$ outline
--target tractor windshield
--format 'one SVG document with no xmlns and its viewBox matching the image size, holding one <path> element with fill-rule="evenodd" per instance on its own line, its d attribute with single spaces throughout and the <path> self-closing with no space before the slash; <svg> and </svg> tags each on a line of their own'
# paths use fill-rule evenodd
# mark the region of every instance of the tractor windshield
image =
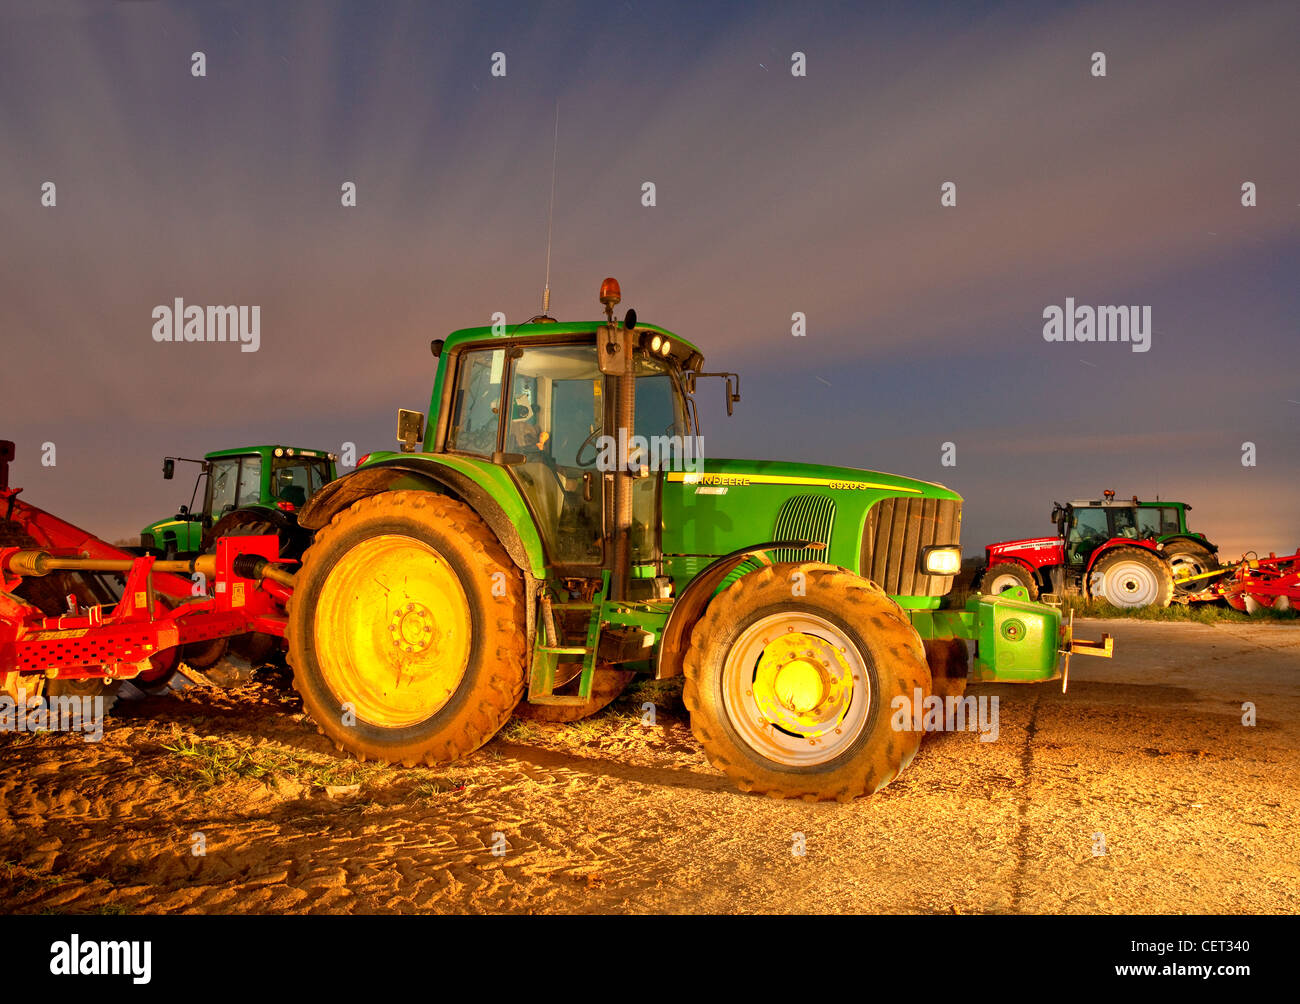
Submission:
<svg viewBox="0 0 1300 1004">
<path fill-rule="evenodd" d="M 330 478 L 328 461 L 318 458 L 294 457 L 282 457 L 275 460 L 273 466 L 273 493 L 279 501 L 286 502 L 300 508 Z"/>
<path fill-rule="evenodd" d="M 499 428 L 499 414 L 502 382 L 506 354 L 504 349 L 475 350 L 463 352 L 459 363 L 451 422 L 447 433 L 446 446 L 449 450 L 485 456 L 495 453 Z"/>
<path fill-rule="evenodd" d="M 1095 548 L 1109 538 L 1110 532 L 1106 510 L 1098 508 L 1074 508 L 1073 513 L 1073 524 L 1068 532 L 1067 555 L 1070 564 L 1085 564 L 1088 557 Z"/>
</svg>

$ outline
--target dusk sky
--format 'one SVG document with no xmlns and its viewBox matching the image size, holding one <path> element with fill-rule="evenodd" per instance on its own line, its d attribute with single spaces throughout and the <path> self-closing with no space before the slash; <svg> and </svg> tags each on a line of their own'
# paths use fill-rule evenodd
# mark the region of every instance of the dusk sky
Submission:
<svg viewBox="0 0 1300 1004">
<path fill-rule="evenodd" d="M 600 279 L 617 276 L 627 308 L 700 344 L 711 368 L 739 370 L 744 398 L 727 420 L 717 382 L 700 383 L 705 454 L 831 462 L 938 480 L 966 496 L 964 547 L 1048 532 L 1051 501 L 1116 492 L 1191 501 L 1193 523 L 1233 558 L 1245 550 L 1292 552 L 1300 543 L 1300 4 L 1280 3 L 1059 4 L 331 3 L 0 2 L 0 389 L 25 499 L 114 540 L 189 501 L 190 474 L 163 482 L 160 458 L 270 441 L 336 450 L 392 448 L 397 407 L 427 408 L 435 364 L 428 340 L 503 312 L 515 323 L 541 310 L 555 108 L 560 105 L 550 311 L 562 319 L 598 318 Z M 154 342 L 152 308 L 180 297 L 188 304 L 260 305 L 260 348 Z M 1080 304 L 1150 306 L 1151 347 L 1044 341 L 1043 310 L 1070 297 Z M 792 313 L 807 314 L 807 337 L 791 337 Z M 345 181 L 357 184 L 357 206 L 339 204 Z M 956 184 L 956 206 L 941 206 L 941 184 Z M 806 54 L 807 76 L 791 75 L 793 52 Z M 943 443 L 956 444 L 956 467 L 941 466 Z M 57 205 L 41 205 L 43 183 L 56 183 Z M 56 444 L 56 466 L 41 466 L 44 442 Z M 191 75 L 193 52 L 205 54 L 206 76 Z M 656 206 L 642 206 L 642 183 L 655 184 Z M 1257 206 L 1242 206 L 1243 183 L 1255 184 Z M 494 52 L 505 53 L 506 76 L 492 76 Z M 1241 464 L 1245 442 L 1255 444 L 1256 467 Z M 1105 53 L 1105 76 L 1093 76 L 1093 52 Z"/>
</svg>

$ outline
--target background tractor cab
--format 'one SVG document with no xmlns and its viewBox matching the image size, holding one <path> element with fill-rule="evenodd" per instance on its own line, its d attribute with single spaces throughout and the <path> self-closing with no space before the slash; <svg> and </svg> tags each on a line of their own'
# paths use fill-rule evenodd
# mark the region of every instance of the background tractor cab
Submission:
<svg viewBox="0 0 1300 1004">
<path fill-rule="evenodd" d="M 326 451 L 272 445 L 209 452 L 201 460 L 179 457 L 163 458 L 163 475 L 166 480 L 174 479 L 176 461 L 198 464 L 199 469 L 190 503 L 181 506 L 176 516 L 147 525 L 141 533 L 141 551 L 170 558 L 192 556 L 212 548 L 216 538 L 234 533 L 247 534 L 257 532 L 280 534 L 286 556 L 305 547 L 305 536 L 298 532 L 296 514 L 320 487 L 336 478 L 335 455 Z M 202 487 L 202 508 L 194 507 Z"/>
</svg>

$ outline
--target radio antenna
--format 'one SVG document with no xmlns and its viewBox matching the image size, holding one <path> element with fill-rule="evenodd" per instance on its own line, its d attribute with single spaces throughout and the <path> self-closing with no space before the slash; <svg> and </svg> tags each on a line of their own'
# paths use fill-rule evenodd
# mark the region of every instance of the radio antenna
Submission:
<svg viewBox="0 0 1300 1004">
<path fill-rule="evenodd" d="M 552 228 L 558 144 L 558 127 L 559 107 L 557 98 L 555 112 L 555 120 L 553 144 L 552 182 L 548 212 L 547 246 L 546 259 L 546 274 L 543 297 L 543 306 L 542 315 L 547 316 L 549 312 L 550 291 L 549 280 L 551 256 Z"/>
</svg>

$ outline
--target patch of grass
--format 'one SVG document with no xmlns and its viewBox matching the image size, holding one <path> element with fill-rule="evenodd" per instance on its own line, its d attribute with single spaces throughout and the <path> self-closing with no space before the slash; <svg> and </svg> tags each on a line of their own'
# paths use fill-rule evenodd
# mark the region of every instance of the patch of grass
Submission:
<svg viewBox="0 0 1300 1004">
<path fill-rule="evenodd" d="M 412 789 L 412 794 L 417 800 L 426 801 L 463 789 L 470 783 L 470 779 L 463 775 L 449 775 L 421 781 Z"/>
<path fill-rule="evenodd" d="M 566 739 L 584 742 L 591 741 L 615 731 L 619 724 L 613 715 L 603 713 L 567 724 L 563 734 Z"/>
<path fill-rule="evenodd" d="M 179 758 L 177 766 L 180 770 L 162 770 L 163 776 L 169 780 L 184 783 L 196 783 L 203 789 L 245 778 L 260 779 L 270 772 L 271 768 L 251 758 L 247 752 L 241 751 L 228 743 L 202 741 L 190 736 L 176 735 L 170 743 L 163 743 L 161 747 Z"/>
<path fill-rule="evenodd" d="M 512 718 L 497 734 L 497 738 L 504 742 L 514 744 L 526 744 L 537 740 L 542 737 L 542 731 L 532 722 L 518 718 Z"/>
<path fill-rule="evenodd" d="M 220 740 L 201 740 L 174 729 L 170 742 L 163 742 L 162 748 L 175 755 L 177 760 L 170 770 L 165 768 L 160 772 L 165 779 L 182 784 L 198 784 L 201 789 L 243 779 L 263 780 L 276 773 L 305 785 L 317 787 L 358 784 L 379 772 L 382 768 L 366 768 L 352 761 L 332 759 L 323 762 L 299 757 L 287 752 L 265 747 L 244 750 L 234 743 Z"/>
<path fill-rule="evenodd" d="M 15 893 L 22 894 L 45 887 L 57 887 L 68 881 L 66 876 L 54 874 L 48 875 L 40 874 L 17 862 L 9 860 L 0 861 L 0 872 L 4 879 L 13 881 Z"/>
<path fill-rule="evenodd" d="M 1246 623 L 1255 622 L 1300 623 L 1300 617 L 1295 610 L 1285 611 L 1262 609 L 1253 615 L 1237 611 L 1222 603 L 1171 604 L 1168 608 L 1149 607 L 1136 609 L 1118 608 L 1107 602 L 1079 597 L 1066 597 L 1063 601 L 1063 612 L 1073 611 L 1076 617 L 1154 621 L 1203 623 Z"/>
</svg>

